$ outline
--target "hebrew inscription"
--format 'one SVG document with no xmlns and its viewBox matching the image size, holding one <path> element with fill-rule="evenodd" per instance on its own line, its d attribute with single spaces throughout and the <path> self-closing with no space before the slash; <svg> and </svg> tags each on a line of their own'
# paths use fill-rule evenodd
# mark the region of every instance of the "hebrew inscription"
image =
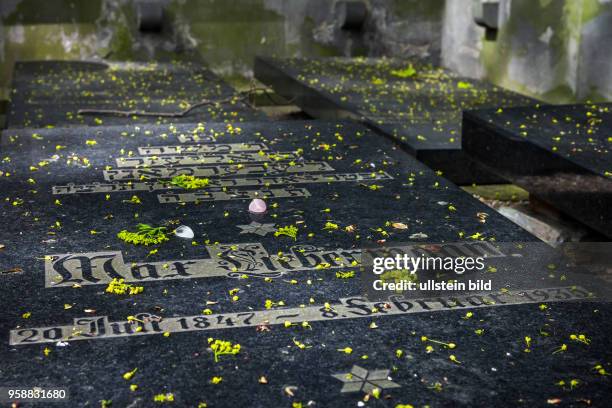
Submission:
<svg viewBox="0 0 612 408">
<path fill-rule="evenodd" d="M 198 177 L 206 177 L 250 175 L 261 173 L 275 174 L 292 173 L 326 172 L 335 170 L 328 163 L 317 161 L 307 161 L 291 164 L 287 162 L 234 164 L 216 165 L 198 165 L 192 166 L 170 167 L 128 168 L 120 169 L 104 170 L 103 173 L 105 181 L 139 180 L 144 179 L 155 179 L 172 178 L 176 176 L 183 175 Z"/>
<path fill-rule="evenodd" d="M 278 176 L 214 179 L 209 180 L 207 188 L 256 187 L 266 187 L 272 185 L 301 184 L 312 183 L 354 182 L 365 181 L 388 180 L 393 178 L 386 173 L 338 173 L 334 174 L 316 174 L 312 175 L 306 174 Z M 103 193 L 107 193 L 131 191 L 149 191 L 164 190 L 177 188 L 168 182 L 128 182 L 126 183 L 95 183 L 83 185 L 70 184 L 65 186 L 54 186 L 52 190 L 55 195 L 68 194 Z"/>
</svg>

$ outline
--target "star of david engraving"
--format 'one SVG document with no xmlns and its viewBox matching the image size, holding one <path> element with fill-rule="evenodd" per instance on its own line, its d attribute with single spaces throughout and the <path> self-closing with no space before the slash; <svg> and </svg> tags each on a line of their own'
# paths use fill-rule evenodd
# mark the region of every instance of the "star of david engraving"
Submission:
<svg viewBox="0 0 612 408">
<path fill-rule="evenodd" d="M 342 393 L 363 391 L 367 393 L 371 392 L 375 389 L 383 390 L 385 389 L 402 387 L 400 385 L 394 382 L 389 379 L 389 369 L 384 369 L 374 370 L 370 371 L 354 364 L 350 372 L 346 373 L 332 374 L 333 377 L 343 382 L 343 386 L 340 392 Z"/>
<path fill-rule="evenodd" d="M 259 235 L 264 236 L 277 230 L 276 229 L 273 224 L 262 224 L 258 222 L 254 221 L 249 224 L 236 226 L 242 230 L 239 234 L 247 234 L 247 233 Z"/>
</svg>

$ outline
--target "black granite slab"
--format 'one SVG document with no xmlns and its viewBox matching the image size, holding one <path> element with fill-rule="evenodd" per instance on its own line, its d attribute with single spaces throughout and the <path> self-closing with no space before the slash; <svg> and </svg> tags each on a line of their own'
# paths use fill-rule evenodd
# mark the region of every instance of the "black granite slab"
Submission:
<svg viewBox="0 0 612 408">
<path fill-rule="evenodd" d="M 495 296 L 502 305 L 472 309 L 435 299 L 420 313 L 406 313 L 407 303 L 363 303 L 358 271 L 346 256 L 364 245 L 410 241 L 481 243 L 533 241 L 533 237 L 487 208 L 384 139 L 354 123 L 293 122 L 85 128 L 9 129 L 1 135 L 0 210 L 7 226 L 0 231 L 1 309 L 0 373 L 3 385 L 49 385 L 68 387 L 71 400 L 57 406 L 99 406 L 110 400 L 113 406 L 158 406 L 154 399 L 173 398 L 172 406 L 320 406 L 394 406 L 404 404 L 436 406 L 546 405 L 548 399 L 559 398 L 569 404 L 586 397 L 597 407 L 609 397 L 607 378 L 592 368 L 598 364 L 610 372 L 610 308 L 604 303 L 553 301 L 579 299 L 587 293 L 571 286 L 579 283 L 552 269 L 544 260 L 519 273 L 537 288 L 571 287 L 563 290 L 512 294 L 521 287 L 511 283 Z M 156 184 L 177 172 L 207 176 L 215 195 L 242 199 L 176 203 L 160 201 Z M 119 230 L 134 230 L 137 222 L 174 229 L 179 224 L 190 226 L 196 234 L 192 241 L 170 236 L 168 242 L 146 247 L 130 245 L 116 238 Z M 103 277 L 120 270 L 116 254 L 120 252 L 127 269 L 143 274 L 132 284 L 143 287 L 143 292 L 132 296 L 106 293 Z M 249 199 L 241 191 L 292 188 L 295 196 L 266 199 L 269 211 L 261 217 L 248 214 Z M 167 164 L 147 167 L 125 167 L 135 161 L 176 155 L 180 144 L 180 160 L 207 162 L 197 168 Z M 208 338 L 242 345 L 238 354 L 213 357 Z M 296 239 L 271 232 L 289 224 L 297 228 Z M 86 192 L 109 182 L 123 187 L 99 193 Z M 588 333 L 589 345 L 569 340 L 571 333 Z M 192 276 L 196 263 L 214 259 L 225 263 L 211 263 Z M 120 191 L 147 182 L 153 191 Z M 367 178 L 341 182 L 345 174 L 366 174 Z M 555 384 L 575 378 L 581 379 L 572 389 Z M 330 183 L 301 178 L 325 174 Z M 513 276 L 501 260 L 496 273 Z M 569 343 L 568 352 L 552 354 L 563 343 Z M 456 345 L 451 349 L 422 337 Z M 369 383 L 357 381 L 368 370 Z M 352 278 L 335 272 L 356 272 Z M 525 344 L 525 336 L 534 338 L 531 346 Z M 225 266 L 222 276 L 211 273 Z M 173 187 L 169 192 L 190 193 Z"/>
<path fill-rule="evenodd" d="M 534 105 L 534 100 L 484 82 L 458 76 L 449 71 L 418 60 L 368 59 L 329 58 L 325 59 L 283 59 L 259 57 L 255 61 L 255 75 L 257 79 L 273 87 L 277 93 L 293 101 L 314 117 L 330 119 L 349 118 L 360 120 L 380 133 L 390 136 L 401 142 L 406 150 L 433 169 L 442 171 L 446 177 L 458 184 L 504 182 L 499 177 L 483 170 L 461 152 L 461 110 L 488 107 Z M 415 69 L 412 74 L 408 67 Z"/>
<path fill-rule="evenodd" d="M 612 104 L 592 105 L 542 106 L 531 108 L 504 109 L 499 111 L 485 110 L 464 113 L 464 129 L 463 148 L 471 156 L 497 173 L 526 189 L 531 194 L 608 237 L 612 238 L 612 137 Z"/>
<path fill-rule="evenodd" d="M 146 63 L 67 61 L 32 61 L 16 63 L 14 73 L 7 123 L 8 127 L 31 127 L 85 125 L 95 126 L 140 123 L 170 123 L 232 120 L 265 120 L 265 116 L 248 106 L 236 91 L 208 69 L 200 65 L 181 61 Z M 202 106 L 183 116 L 175 117 L 133 115 L 123 116 L 101 113 L 77 114 L 80 109 L 159 112 L 166 113 L 178 112 L 204 99 L 216 101 L 221 103 Z"/>
</svg>

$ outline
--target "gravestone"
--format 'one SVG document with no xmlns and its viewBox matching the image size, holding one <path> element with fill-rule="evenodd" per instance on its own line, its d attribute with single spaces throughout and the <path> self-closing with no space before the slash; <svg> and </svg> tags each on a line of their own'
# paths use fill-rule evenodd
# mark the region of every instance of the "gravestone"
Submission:
<svg viewBox="0 0 612 408">
<path fill-rule="evenodd" d="M 460 77 L 447 70 L 432 65 L 420 60 L 406 60 L 351 58 L 305 59 L 300 58 L 284 59 L 257 57 L 255 63 L 255 77 L 273 88 L 276 92 L 297 104 L 308 113 L 319 118 L 351 118 L 361 121 L 378 132 L 397 139 L 407 151 L 433 169 L 442 171 L 446 177 L 457 184 L 490 183 L 504 182 L 500 178 L 483 169 L 464 155 L 461 150 L 461 110 L 490 107 L 532 105 L 536 103 L 531 99 L 481 81 Z"/>
<path fill-rule="evenodd" d="M 588 104 L 584 105 L 549 106 L 465 112 L 463 126 L 463 148 L 467 153 L 499 175 L 526 189 L 532 195 L 607 237 L 612 238 L 612 221 L 610 209 L 612 205 L 612 157 L 611 153 L 612 139 L 612 104 Z"/>
<path fill-rule="evenodd" d="M 76 61 L 34 61 L 16 63 L 11 94 L 11 102 L 8 112 L 7 127 L 32 127 L 86 125 L 92 126 L 140 123 L 167 123 L 213 121 L 265 120 L 265 116 L 248 106 L 246 99 L 208 69 L 196 64 L 184 62 L 131 63 L 117 62 L 111 63 Z M 197 107 L 183 115 L 175 115 L 204 100 L 212 102 Z M 107 114 L 108 110 L 125 112 L 125 115 Z M 80 115 L 79 110 L 90 110 Z M 136 111 L 149 113 L 144 116 Z"/>
<path fill-rule="evenodd" d="M 385 140 L 376 138 L 368 129 L 351 122 L 297 122 L 223 123 L 8 130 L 1 135 L 1 212 L 7 226 L 0 233 L 0 278 L 3 289 L 0 324 L 4 339 L 0 345 L 3 384 L 67 387 L 70 399 L 59 406 L 149 406 L 171 402 L 178 406 L 234 406 L 249 401 L 261 406 L 349 406 L 366 403 L 377 406 L 509 403 L 545 404 L 548 397 L 587 398 L 595 405 L 604 403 L 608 379 L 592 368 L 599 363 L 609 370 L 610 308 L 604 303 L 582 302 L 591 290 L 537 259 L 523 271 L 504 268 L 522 257 L 519 243 L 535 239 Z M 363 298 L 358 265 L 362 246 L 410 241 L 457 243 L 493 249 L 498 241 L 511 243 L 495 260 L 499 270 L 486 273 L 532 277 L 473 297 L 437 295 L 425 299 L 370 302 Z M 147 232 L 159 242 L 148 246 L 125 243 L 139 223 L 167 229 Z M 251 215 L 246 208 L 253 197 L 265 198 L 267 214 Z M 580 378 L 579 394 L 555 384 L 568 376 Z M 171 233 L 181 225 L 190 227 L 196 236 L 184 240 Z M 568 340 L 571 333 L 588 333 L 585 343 Z M 552 352 L 570 342 L 567 354 Z"/>
</svg>

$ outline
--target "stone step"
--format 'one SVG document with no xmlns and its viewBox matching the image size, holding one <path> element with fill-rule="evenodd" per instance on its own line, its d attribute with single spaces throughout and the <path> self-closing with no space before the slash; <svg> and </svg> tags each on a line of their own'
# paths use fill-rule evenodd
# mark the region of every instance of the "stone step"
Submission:
<svg viewBox="0 0 612 408">
<path fill-rule="evenodd" d="M 547 106 L 465 112 L 463 126 L 463 147 L 466 153 L 496 173 L 527 190 L 532 195 L 608 238 L 612 238 L 612 221 L 610 209 L 612 205 L 612 156 L 610 152 L 612 128 L 610 124 L 612 119 L 611 104 L 588 104 L 584 105 Z"/>
</svg>

